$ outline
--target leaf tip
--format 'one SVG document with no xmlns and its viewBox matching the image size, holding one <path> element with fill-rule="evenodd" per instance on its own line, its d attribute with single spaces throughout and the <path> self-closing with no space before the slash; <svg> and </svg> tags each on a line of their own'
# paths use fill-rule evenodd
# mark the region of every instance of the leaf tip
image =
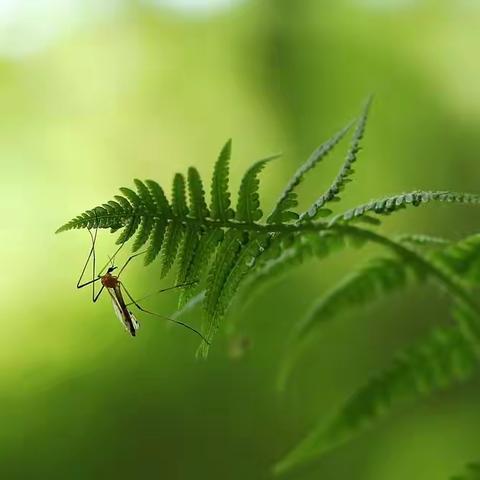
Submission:
<svg viewBox="0 0 480 480">
<path fill-rule="evenodd" d="M 63 232 L 67 230 L 68 230 L 68 224 L 64 224 L 66 225 L 63 225 L 56 230 L 55 233 L 56 234 Z"/>
</svg>

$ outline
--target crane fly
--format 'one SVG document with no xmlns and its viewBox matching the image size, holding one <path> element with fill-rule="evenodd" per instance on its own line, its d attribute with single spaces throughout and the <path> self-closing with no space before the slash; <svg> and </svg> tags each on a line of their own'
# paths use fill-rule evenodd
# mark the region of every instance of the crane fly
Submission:
<svg viewBox="0 0 480 480">
<path fill-rule="evenodd" d="M 113 266 L 108 268 L 107 273 L 99 278 L 103 287 L 106 288 L 112 300 L 114 312 L 131 336 L 136 336 L 136 332 L 140 325 L 138 321 L 133 314 L 127 307 L 122 294 L 122 284 L 117 276 L 112 275 L 112 272 L 117 268 Z"/>
<path fill-rule="evenodd" d="M 95 303 L 99 298 L 103 291 L 106 289 L 112 301 L 113 308 L 116 315 L 126 330 L 132 337 L 136 336 L 140 323 L 128 307 L 133 305 L 139 310 L 150 315 L 155 316 L 184 327 L 195 333 L 204 341 L 208 344 L 207 340 L 199 331 L 185 323 L 164 316 L 150 311 L 141 306 L 138 301 L 134 299 L 120 279 L 120 276 L 130 262 L 136 257 L 145 253 L 145 251 L 130 256 L 119 270 L 117 275 L 112 275 L 117 268 L 113 263 L 116 256 L 122 248 L 124 243 L 121 244 L 110 259 L 111 264 L 108 268 L 105 274 L 100 273 L 107 269 L 108 263 L 103 267 L 99 274 L 96 274 L 96 261 L 95 246 L 98 228 L 96 228 L 94 234 L 88 229 L 92 242 L 91 248 L 77 284 L 78 290 L 92 284 L 92 301 Z M 156 294 L 179 288 L 183 288 L 196 284 L 196 282 L 189 282 L 162 289 L 145 296 L 141 300 Z M 92 279 L 84 283 L 81 283 L 91 258 L 92 260 Z M 98 281 L 101 283 L 101 288 L 96 294 L 95 290 L 95 286 Z M 129 300 L 129 304 L 125 302 L 124 293 Z"/>
</svg>

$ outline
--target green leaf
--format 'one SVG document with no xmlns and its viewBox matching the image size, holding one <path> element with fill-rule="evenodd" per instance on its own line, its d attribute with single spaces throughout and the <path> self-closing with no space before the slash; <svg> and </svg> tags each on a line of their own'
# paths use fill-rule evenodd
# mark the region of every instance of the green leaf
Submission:
<svg viewBox="0 0 480 480">
<path fill-rule="evenodd" d="M 213 174 L 211 192 L 211 206 L 212 218 L 218 220 L 227 220 L 234 217 L 234 213 L 230 206 L 230 194 L 228 189 L 229 173 L 229 163 L 231 155 L 232 140 L 228 140 L 221 152 L 215 165 Z"/>
<path fill-rule="evenodd" d="M 134 208 L 137 208 L 142 206 L 142 200 L 136 192 L 127 187 L 121 187 L 120 190 Z"/>
<path fill-rule="evenodd" d="M 215 252 L 217 246 L 223 239 L 223 231 L 219 229 L 214 229 L 208 231 L 202 235 L 196 249 L 185 278 L 185 282 L 201 281 L 208 268 L 211 258 Z M 198 285 L 192 285 L 182 290 L 179 299 L 179 308 L 183 308 L 190 300 Z"/>
<path fill-rule="evenodd" d="M 177 277 L 177 284 L 185 284 L 183 283 L 198 281 L 198 279 L 191 278 L 190 273 L 191 268 L 197 249 L 199 242 L 199 231 L 194 227 L 187 229 L 185 234 L 181 250 L 180 259 Z"/>
<path fill-rule="evenodd" d="M 141 219 L 140 215 L 132 215 L 128 221 L 116 242 L 119 246 L 120 245 L 127 242 L 135 233 L 140 225 Z"/>
<path fill-rule="evenodd" d="M 134 210 L 132 206 L 128 200 L 124 197 L 119 195 L 115 195 L 115 197 L 114 197 L 118 203 L 119 204 L 120 204 L 125 215 L 126 214 L 134 214 Z"/>
<path fill-rule="evenodd" d="M 172 214 L 170 206 L 168 201 L 163 190 L 158 183 L 152 180 L 147 180 L 145 182 L 149 189 L 154 200 L 156 209 L 156 213 L 165 218 L 170 218 Z"/>
<path fill-rule="evenodd" d="M 372 96 L 367 101 L 357 125 L 347 156 L 337 176 L 326 192 L 319 197 L 307 211 L 300 215 L 300 221 L 314 219 L 319 211 L 326 203 L 340 200 L 339 195 L 349 181 L 354 172 L 353 165 L 356 161 L 360 148 L 360 144 L 364 134 L 369 111 L 372 101 Z"/>
<path fill-rule="evenodd" d="M 243 245 L 243 236 L 242 232 L 231 230 L 226 233 L 223 241 L 218 250 L 208 276 L 205 299 L 203 304 L 206 316 L 206 337 L 209 342 L 212 339 L 218 329 L 223 312 L 220 297 L 225 284 L 239 254 Z M 208 352 L 208 345 L 203 341 L 199 351 L 200 356 L 206 356 Z"/>
<path fill-rule="evenodd" d="M 475 194 L 443 191 L 423 191 L 417 190 L 411 192 L 394 195 L 380 199 L 376 199 L 364 204 L 351 209 L 335 217 L 331 220 L 331 224 L 341 221 L 348 222 L 370 213 L 378 215 L 389 215 L 405 208 L 412 206 L 417 207 L 432 202 L 444 202 L 448 203 L 480 205 L 480 195 Z"/>
<path fill-rule="evenodd" d="M 248 241 L 244 243 L 227 277 L 222 289 L 217 303 L 215 315 L 221 319 L 230 305 L 239 287 L 241 282 L 247 274 L 254 268 L 257 255 L 263 244 L 265 239 L 265 235 L 257 234 L 252 234 Z"/>
<path fill-rule="evenodd" d="M 189 210 L 187 204 L 186 197 L 186 193 L 185 180 L 183 175 L 177 173 L 174 178 L 173 186 L 172 199 L 172 206 L 173 214 L 180 219 L 185 218 L 188 214 Z"/>
<path fill-rule="evenodd" d="M 149 264 L 157 257 L 161 250 L 163 243 L 167 226 L 167 223 L 162 219 L 156 219 L 155 222 L 151 239 L 145 258 L 145 265 Z"/>
<path fill-rule="evenodd" d="M 161 278 L 165 277 L 171 269 L 177 257 L 177 253 L 184 234 L 184 229 L 182 225 L 178 223 L 170 223 L 167 228 L 164 241 L 164 245 L 162 257 L 162 263 Z"/>
<path fill-rule="evenodd" d="M 197 169 L 191 166 L 188 171 L 189 198 L 190 200 L 190 210 L 193 216 L 198 219 L 201 220 L 209 216 L 209 212 L 205 200 L 205 194 L 202 183 L 201 178 Z"/>
<path fill-rule="evenodd" d="M 480 234 L 474 234 L 463 239 L 456 243 L 450 245 L 440 251 L 436 252 L 434 258 L 441 262 L 456 274 L 476 285 L 480 284 Z"/>
<path fill-rule="evenodd" d="M 298 214 L 290 211 L 298 205 L 296 189 L 300 184 L 307 173 L 311 170 L 331 152 L 339 142 L 343 139 L 350 129 L 354 122 L 349 123 L 315 150 L 307 160 L 295 173 L 288 183 L 284 190 L 281 194 L 272 212 L 266 221 L 269 223 L 282 223 L 298 219 Z"/>
<path fill-rule="evenodd" d="M 380 418 L 385 416 L 398 403 L 403 403 L 445 388 L 459 381 L 466 381 L 477 367 L 479 355 L 457 326 L 434 329 L 430 335 L 396 357 L 392 365 L 387 369 L 373 378 L 351 396 L 327 425 L 320 425 L 276 466 L 275 473 L 282 473 L 302 463 L 325 453 L 364 431 Z"/>
<path fill-rule="evenodd" d="M 147 186 L 142 181 L 138 179 L 134 179 L 134 182 L 137 188 L 138 195 L 146 209 L 146 210 L 151 211 L 155 211 L 156 206 L 155 201 Z"/>
<path fill-rule="evenodd" d="M 413 278 L 424 281 L 425 277 L 422 271 L 414 271 L 411 265 L 398 258 L 375 258 L 358 270 L 352 272 L 317 301 L 303 320 L 296 327 L 296 338 L 300 339 L 310 334 L 313 329 L 317 328 L 325 322 L 329 321 L 343 313 L 355 310 L 358 306 L 363 306 L 395 290 L 403 289 L 406 285 L 411 273 Z"/>
<path fill-rule="evenodd" d="M 429 235 L 421 234 L 402 234 L 396 236 L 396 241 L 403 243 L 408 246 L 419 247 L 438 248 L 447 246 L 451 244 L 450 240 L 443 238 Z"/>
<path fill-rule="evenodd" d="M 259 186 L 258 174 L 259 174 L 268 162 L 279 157 L 279 155 L 275 155 L 264 159 L 257 162 L 250 167 L 245 174 L 242 180 L 239 192 L 236 214 L 236 220 L 243 221 L 250 223 L 255 222 L 262 218 L 263 214 L 260 208 L 260 201 L 258 192 Z"/>
<path fill-rule="evenodd" d="M 392 292 L 404 289 L 413 280 L 423 284 L 426 279 L 425 272 L 406 262 L 401 258 L 383 258 L 379 257 L 371 260 L 359 269 L 351 272 L 316 301 L 309 310 L 303 319 L 296 324 L 293 330 L 287 353 L 284 357 L 280 370 L 278 385 L 280 390 L 285 390 L 286 386 L 294 368 L 296 360 L 302 352 L 307 342 L 326 322 L 330 322 L 343 314 L 356 311 L 361 307 L 385 297 Z"/>
<path fill-rule="evenodd" d="M 122 244 L 133 238 L 131 244 L 134 251 L 146 247 L 145 264 L 152 262 L 158 255 L 161 259 L 161 274 L 166 275 L 176 264 L 178 280 L 206 282 L 207 293 L 203 304 L 211 340 L 241 286 L 250 289 L 250 299 L 266 284 L 315 257 L 321 258 L 348 244 L 357 247 L 369 242 L 384 247 L 412 269 L 418 268 L 458 302 L 464 302 L 473 312 L 478 310 L 472 291 L 480 280 L 480 268 L 476 259 L 476 244 L 439 245 L 435 251 L 423 247 L 435 244 L 429 237 L 396 239 L 358 228 L 354 221 L 378 225 L 378 215 L 391 213 L 410 205 L 418 205 L 432 201 L 480 204 L 480 196 L 465 193 L 416 191 L 372 201 L 334 218 L 331 222 L 311 221 L 315 217 L 329 217 L 333 212 L 323 204 L 338 200 L 341 189 L 350 181 L 367 118 L 368 103 L 354 133 L 349 153 L 342 169 L 322 201 L 315 203 L 313 215 L 306 214 L 301 218 L 309 221 L 292 223 L 298 216 L 293 210 L 297 205 L 296 189 L 307 173 L 324 158 L 346 134 L 350 125 L 341 130 L 314 152 L 291 179 L 266 222 L 262 222 L 259 194 L 259 172 L 269 159 L 258 162 L 247 171 L 241 183 L 236 213 L 232 210 L 229 189 L 229 164 L 231 153 L 231 140 L 226 143 L 215 165 L 211 186 L 211 209 L 207 208 L 204 190 L 198 171 L 193 167 L 188 170 L 188 204 L 185 177 L 179 173 L 175 175 L 171 203 L 167 199 L 161 186 L 153 180 L 135 180 L 135 189 L 122 188 L 121 193 L 109 201 L 82 213 L 61 227 L 58 231 L 81 228 L 119 231 L 118 243 Z M 180 305 L 187 303 L 197 289 L 205 289 L 204 285 L 194 285 L 180 293 Z M 471 334 L 476 332 L 473 323 L 470 327 Z"/>
<path fill-rule="evenodd" d="M 293 243 L 288 248 L 284 248 L 283 243 L 283 239 L 281 236 L 274 239 L 276 246 L 270 246 L 265 252 L 265 259 L 261 256 L 257 256 L 255 260 L 255 268 L 242 284 L 242 302 L 245 308 L 251 302 L 267 287 L 281 280 L 290 272 L 312 258 L 322 259 L 340 250 L 346 246 L 346 242 L 343 236 L 331 231 L 318 232 L 319 233 L 296 237 Z M 261 248 L 265 247 L 263 242 Z"/>
<path fill-rule="evenodd" d="M 141 222 L 141 227 L 133 244 L 132 249 L 134 252 L 138 250 L 146 243 L 150 236 L 153 230 L 154 224 L 155 223 L 153 218 L 148 216 L 144 216 Z"/>
</svg>

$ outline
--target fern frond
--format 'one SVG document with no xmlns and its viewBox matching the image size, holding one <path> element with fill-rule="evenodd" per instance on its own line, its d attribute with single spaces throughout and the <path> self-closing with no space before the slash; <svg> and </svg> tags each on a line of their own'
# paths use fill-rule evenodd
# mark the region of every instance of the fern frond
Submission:
<svg viewBox="0 0 480 480">
<path fill-rule="evenodd" d="M 421 281 L 425 279 L 424 272 L 414 269 L 400 258 L 375 258 L 358 270 L 351 273 L 316 302 L 304 319 L 296 327 L 296 339 L 300 340 L 307 335 L 316 327 L 324 322 L 329 321 L 343 313 L 356 307 L 365 305 L 393 291 L 404 288 L 411 275 Z"/>
<path fill-rule="evenodd" d="M 173 214 L 180 219 L 184 218 L 188 215 L 189 211 L 187 204 L 186 195 L 185 177 L 177 172 L 174 177 L 173 187 L 172 192 L 172 206 Z"/>
<path fill-rule="evenodd" d="M 128 192 L 127 198 L 135 198 L 135 202 L 134 205 L 138 208 L 143 203 L 149 211 L 153 211 L 155 208 L 155 202 L 147 186 L 143 182 L 138 179 L 134 179 L 134 182 L 137 188 L 138 195 L 131 197 L 133 192 L 128 189 L 124 189 L 124 192 Z M 141 225 L 132 247 L 132 251 L 137 251 L 147 242 L 152 232 L 155 223 L 153 218 L 149 216 L 143 216 L 141 219 Z"/>
<path fill-rule="evenodd" d="M 466 465 L 465 471 L 463 474 L 457 475 L 450 477 L 450 480 L 480 480 L 480 463 L 471 463 Z"/>
<path fill-rule="evenodd" d="M 161 278 L 165 277 L 168 274 L 176 260 L 178 251 L 183 238 L 184 233 L 184 229 L 182 225 L 178 223 L 170 223 L 166 230 L 163 249 L 162 250 L 162 261 Z"/>
<path fill-rule="evenodd" d="M 266 223 L 282 223 L 298 219 L 298 214 L 290 210 L 298 206 L 297 198 L 297 194 L 294 190 L 299 186 L 308 171 L 312 170 L 316 165 L 326 157 L 345 136 L 352 127 L 353 122 L 350 122 L 333 136 L 317 148 L 306 161 L 295 173 L 288 183 L 277 202 L 272 212 L 268 218 Z"/>
<path fill-rule="evenodd" d="M 161 218 L 157 218 L 159 219 L 155 219 L 155 225 L 154 225 L 150 243 L 145 256 L 145 265 L 150 264 L 157 256 L 161 251 L 166 231 L 167 225 L 166 221 Z"/>
<path fill-rule="evenodd" d="M 108 208 L 100 207 L 96 207 L 81 214 L 75 217 L 64 225 L 57 229 L 55 233 L 59 233 L 74 229 L 80 229 L 84 228 L 88 229 L 97 228 L 113 228 L 117 226 L 119 222 L 118 218 L 121 216 L 129 217 L 130 211 L 126 214 L 124 207 L 118 202 L 112 201 L 108 203 Z M 130 209 L 130 204 L 125 200 L 125 201 Z"/>
<path fill-rule="evenodd" d="M 134 235 L 138 228 L 141 222 L 141 218 L 140 215 L 133 214 L 127 222 L 123 230 L 118 238 L 116 242 L 119 245 L 125 243 Z"/>
<path fill-rule="evenodd" d="M 435 258 L 440 261 L 452 271 L 473 283 L 477 285 L 480 281 L 480 234 L 475 234 L 461 240 L 458 242 L 436 253 Z"/>
<path fill-rule="evenodd" d="M 234 217 L 234 213 L 230 206 L 230 194 L 228 189 L 229 177 L 229 164 L 231 153 L 232 141 L 229 140 L 222 149 L 215 165 L 212 179 L 211 194 L 211 206 L 212 218 L 220 220 L 227 220 Z"/>
<path fill-rule="evenodd" d="M 456 321 L 458 326 L 464 337 L 468 340 L 478 356 L 480 356 L 480 323 L 478 317 L 478 312 L 464 302 L 461 301 L 454 303 L 452 310 L 452 315 Z"/>
<path fill-rule="evenodd" d="M 171 218 L 172 214 L 171 208 L 163 190 L 160 185 L 156 182 L 152 180 L 146 180 L 146 184 L 150 191 L 155 203 L 156 208 L 155 212 L 159 214 L 161 218 L 168 219 L 166 218 Z"/>
<path fill-rule="evenodd" d="M 260 208 L 260 201 L 258 192 L 259 186 L 258 174 L 260 173 L 268 162 L 279 157 L 279 155 L 275 155 L 259 161 L 254 164 L 248 169 L 243 178 L 240 187 L 236 212 L 236 220 L 243 221 L 251 223 L 262 219 L 263 213 Z"/>
<path fill-rule="evenodd" d="M 176 264 L 178 283 L 193 283 L 180 294 L 178 315 L 202 303 L 207 341 L 200 346 L 199 353 L 206 356 L 208 347 L 242 284 L 252 297 L 261 287 L 310 259 L 323 258 L 348 245 L 359 246 L 372 243 L 387 249 L 392 257 L 375 259 L 358 271 L 352 273 L 320 299 L 303 322 L 297 325 L 293 346 L 307 338 L 323 323 L 353 307 L 361 306 L 388 293 L 405 287 L 411 279 L 421 282 L 432 280 L 453 299 L 456 325 L 436 329 L 426 338 L 395 358 L 392 366 L 371 380 L 351 397 L 327 426 L 316 430 L 276 467 L 279 472 L 332 448 L 359 433 L 390 411 L 396 404 L 422 396 L 467 378 L 480 360 L 480 315 L 474 288 L 480 285 L 480 235 L 471 236 L 453 244 L 446 240 L 424 235 L 407 235 L 391 238 L 371 230 L 359 228 L 354 222 L 362 222 L 377 226 L 381 215 L 391 214 L 404 208 L 434 202 L 480 205 L 480 195 L 442 191 L 415 191 L 374 200 L 335 216 L 328 222 L 315 221 L 317 217 L 330 216 L 329 203 L 340 200 L 340 194 L 351 179 L 365 130 L 371 99 L 369 99 L 357 123 L 346 158 L 334 181 L 306 212 L 299 215 L 295 210 L 298 206 L 296 189 L 308 172 L 330 153 L 352 127 L 350 123 L 318 148 L 296 172 L 285 188 L 266 221 L 262 221 L 259 192 L 259 174 L 271 157 L 255 163 L 245 174 L 241 182 L 236 211 L 232 207 L 229 185 L 230 140 L 225 144 L 215 164 L 210 189 L 210 202 L 208 206 L 199 172 L 193 167 L 188 170 L 187 181 L 179 172 L 174 178 L 171 200 L 167 199 L 163 190 L 156 182 L 135 180 L 135 189 L 125 188 L 112 200 L 77 216 L 58 230 L 108 228 L 112 232 L 120 231 L 117 243 L 123 244 L 131 239 L 134 251 L 146 246 L 145 264 L 160 256 L 161 274 L 166 275 Z"/>
<path fill-rule="evenodd" d="M 356 162 L 358 154 L 360 150 L 360 144 L 364 134 L 370 107 L 373 100 L 371 96 L 366 103 L 357 125 L 347 156 L 341 169 L 337 176 L 326 192 L 319 197 L 307 211 L 300 215 L 300 221 L 309 219 L 313 219 L 318 216 L 321 211 L 323 206 L 329 202 L 340 201 L 339 194 L 345 187 L 347 183 L 351 181 L 349 177 L 353 175 L 354 171 L 352 166 Z"/>
<path fill-rule="evenodd" d="M 377 419 L 385 415 L 398 403 L 414 399 L 447 387 L 458 381 L 464 381 L 471 376 L 479 361 L 479 354 L 457 326 L 436 329 L 425 339 L 396 357 L 391 367 L 371 380 L 348 400 L 328 425 L 315 430 L 276 466 L 276 472 L 281 473 L 303 462 L 325 453 L 371 426 Z"/>
<path fill-rule="evenodd" d="M 226 281 L 231 270 L 242 247 L 244 234 L 238 231 L 231 230 L 226 233 L 223 241 L 219 248 L 208 276 L 207 287 L 205 296 L 204 307 L 206 314 L 207 326 L 206 337 L 209 343 L 217 331 L 222 314 L 222 309 L 220 299 Z M 208 352 L 208 345 L 203 341 L 199 352 L 201 356 L 206 356 Z"/>
<path fill-rule="evenodd" d="M 159 256 L 161 260 L 161 276 L 166 275 L 174 265 L 178 265 L 177 278 L 181 284 L 206 279 L 206 291 L 203 306 L 210 341 L 242 283 L 257 287 L 309 258 L 329 255 L 336 247 L 348 244 L 359 246 L 367 242 L 379 244 L 393 252 L 413 268 L 423 269 L 457 299 L 465 302 L 473 311 L 476 307 L 470 292 L 452 271 L 461 267 L 452 267 L 440 258 L 423 258 L 407 244 L 433 244 L 431 239 L 405 239 L 396 241 L 370 231 L 360 229 L 348 222 L 357 219 L 377 224 L 379 219 L 366 213 L 382 214 L 390 213 L 408 204 L 425 203 L 432 200 L 463 203 L 480 203 L 480 196 L 470 194 L 443 192 L 414 192 L 371 202 L 335 218 L 330 223 L 318 221 L 291 221 L 299 216 L 292 209 L 297 206 L 296 188 L 308 172 L 330 152 L 346 134 L 352 125 L 347 125 L 312 154 L 291 179 L 267 220 L 263 224 L 259 198 L 259 173 L 271 157 L 256 163 L 246 173 L 241 183 L 236 211 L 232 209 L 229 188 L 229 165 L 231 154 L 231 140 L 225 144 L 216 162 L 210 187 L 211 196 L 209 209 L 200 175 L 194 167 L 188 170 L 188 202 L 184 175 L 177 173 L 174 178 L 171 200 L 167 199 L 162 188 L 152 180 L 135 180 L 136 191 L 125 187 L 113 200 L 79 215 L 58 230 L 109 228 L 111 232 L 119 231 L 117 243 L 122 244 L 134 237 L 132 247 L 134 251 L 146 246 L 145 264 L 149 263 Z M 337 199 L 340 191 L 350 179 L 353 164 L 356 160 L 367 119 L 369 100 L 358 122 L 345 163 L 331 187 L 300 220 L 310 220 L 314 217 L 332 213 L 323 204 Z M 201 285 L 192 285 L 180 294 L 180 305 L 184 305 Z"/>
<path fill-rule="evenodd" d="M 189 267 L 188 271 L 183 280 L 185 282 L 200 282 L 208 268 L 211 258 L 215 252 L 218 244 L 222 242 L 223 238 L 223 231 L 220 229 L 213 229 L 202 235 L 200 239 Z M 197 285 L 192 285 L 182 290 L 179 299 L 179 307 L 182 307 L 187 304 L 197 288 Z"/>
<path fill-rule="evenodd" d="M 424 283 L 428 280 L 432 280 L 457 302 L 457 312 L 461 306 L 465 309 L 466 315 L 455 315 L 461 325 L 465 335 L 471 338 L 473 342 L 478 342 L 480 338 L 480 317 L 477 304 L 464 284 L 446 271 L 438 257 L 441 252 L 436 252 L 432 258 L 423 256 L 398 242 L 373 232 L 355 227 L 348 227 L 344 233 L 352 237 L 359 236 L 362 241 L 374 242 L 388 248 L 396 257 L 385 261 L 376 259 L 365 268 L 348 276 L 345 280 L 320 299 L 303 321 L 296 325 L 293 333 L 288 352 L 282 363 L 279 375 L 278 386 L 280 390 L 284 389 L 293 369 L 296 360 L 301 352 L 306 339 L 315 326 L 320 326 L 325 320 L 334 318 L 338 314 L 350 308 L 365 304 L 370 300 L 374 300 L 381 294 L 404 287 L 409 279 Z M 466 323 L 465 318 L 470 319 Z"/>
<path fill-rule="evenodd" d="M 294 238 L 294 242 L 287 248 L 282 248 L 282 237 L 276 237 L 278 251 L 274 252 L 274 247 L 270 247 L 266 253 L 265 258 L 259 257 L 255 259 L 259 264 L 256 268 L 252 270 L 244 283 L 241 291 L 248 294 L 248 299 L 245 299 L 243 294 L 241 300 L 245 306 L 254 299 L 268 286 L 279 281 L 283 278 L 293 269 L 299 266 L 309 259 L 315 258 L 319 259 L 323 259 L 334 253 L 339 251 L 347 245 L 346 237 L 333 231 L 327 230 L 313 234 L 299 236 Z"/>
<path fill-rule="evenodd" d="M 141 221 L 141 226 L 136 237 L 132 247 L 133 252 L 137 251 L 146 243 L 150 236 L 153 230 L 154 224 L 154 220 L 148 216 L 144 216 Z"/>
<path fill-rule="evenodd" d="M 357 237 L 369 242 L 384 246 L 397 255 L 419 272 L 423 272 L 426 277 L 430 278 L 436 282 L 438 286 L 448 292 L 455 301 L 468 307 L 472 312 L 476 312 L 479 316 L 479 307 L 472 296 L 470 291 L 460 279 L 444 269 L 440 263 L 421 254 L 415 250 L 407 247 L 399 242 L 370 230 L 362 229 L 356 226 L 350 225 L 336 225 L 336 228 L 350 236 Z"/>
<path fill-rule="evenodd" d="M 119 195 L 115 195 L 116 202 L 120 207 L 120 211 L 119 209 L 116 213 L 116 217 L 121 217 L 125 215 L 128 216 L 133 212 L 133 207 L 125 197 Z M 110 215 L 104 217 L 107 220 L 114 218 Z M 85 227 L 80 227 L 76 225 L 72 228 L 83 228 Z M 99 227 L 100 229 L 100 224 Z"/>
<path fill-rule="evenodd" d="M 437 248 L 444 247 L 451 244 L 450 240 L 440 237 L 422 234 L 402 234 L 396 236 L 395 240 L 408 246 L 419 247 L 433 248 Z"/>
<path fill-rule="evenodd" d="M 138 179 L 134 179 L 134 182 L 137 188 L 138 195 L 141 200 L 146 206 L 148 211 L 153 211 L 156 206 L 155 201 L 150 191 L 145 183 Z"/>
<path fill-rule="evenodd" d="M 228 276 L 224 284 L 218 303 L 217 310 L 219 316 L 223 316 L 231 304 L 235 295 L 239 288 L 242 281 L 247 275 L 254 268 L 256 260 L 260 251 L 264 248 L 266 238 L 266 234 L 254 234 L 250 236 L 249 240 L 242 244 L 241 250 L 237 256 L 231 268 Z"/>
<path fill-rule="evenodd" d="M 177 284 L 193 283 L 198 281 L 198 279 L 191 278 L 191 271 L 192 265 L 198 246 L 200 239 L 199 231 L 193 227 L 186 230 L 182 244 L 178 269 L 177 278 Z"/>
<path fill-rule="evenodd" d="M 131 189 L 127 187 L 120 187 L 120 190 L 123 194 L 128 200 L 133 207 L 133 208 L 137 208 L 141 207 L 143 203 L 142 199 L 136 192 Z"/>
<path fill-rule="evenodd" d="M 190 210 L 193 216 L 198 219 L 201 220 L 209 216 L 209 211 L 205 199 L 205 194 L 201 178 L 197 169 L 191 166 L 188 171 L 189 198 L 190 200 Z"/>
<path fill-rule="evenodd" d="M 423 191 L 417 190 L 408 193 L 404 193 L 391 196 L 380 199 L 372 200 L 365 204 L 358 206 L 332 218 L 331 224 L 341 221 L 347 222 L 358 219 L 364 216 L 368 213 L 379 215 L 388 215 L 408 207 L 413 206 L 417 207 L 432 202 L 440 202 L 462 204 L 471 204 L 476 205 L 480 204 L 480 195 L 468 193 L 443 191 Z"/>
</svg>

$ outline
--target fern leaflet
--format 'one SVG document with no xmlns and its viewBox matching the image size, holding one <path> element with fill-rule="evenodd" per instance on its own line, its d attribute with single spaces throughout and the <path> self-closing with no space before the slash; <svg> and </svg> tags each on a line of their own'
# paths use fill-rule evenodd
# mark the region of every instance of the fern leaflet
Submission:
<svg viewBox="0 0 480 480">
<path fill-rule="evenodd" d="M 352 141 L 351 145 L 344 163 L 339 173 L 331 185 L 324 194 L 320 196 L 318 200 L 305 212 L 300 217 L 300 221 L 317 217 L 326 203 L 340 200 L 338 194 L 345 188 L 346 184 L 350 181 L 349 177 L 353 175 L 354 171 L 352 167 L 357 160 L 357 156 L 360 150 L 360 143 L 363 137 L 372 100 L 371 96 L 367 101 L 357 125 Z"/>
<path fill-rule="evenodd" d="M 471 376 L 479 361 L 479 353 L 466 338 L 458 327 L 445 327 L 436 329 L 424 340 L 396 357 L 390 368 L 372 379 L 355 393 L 344 405 L 330 423 L 315 430 L 276 466 L 276 473 L 283 472 L 298 464 L 328 451 L 364 430 L 380 417 L 385 416 L 396 403 L 417 398 L 437 390 L 445 388 L 457 381 L 464 381 Z"/>
</svg>

